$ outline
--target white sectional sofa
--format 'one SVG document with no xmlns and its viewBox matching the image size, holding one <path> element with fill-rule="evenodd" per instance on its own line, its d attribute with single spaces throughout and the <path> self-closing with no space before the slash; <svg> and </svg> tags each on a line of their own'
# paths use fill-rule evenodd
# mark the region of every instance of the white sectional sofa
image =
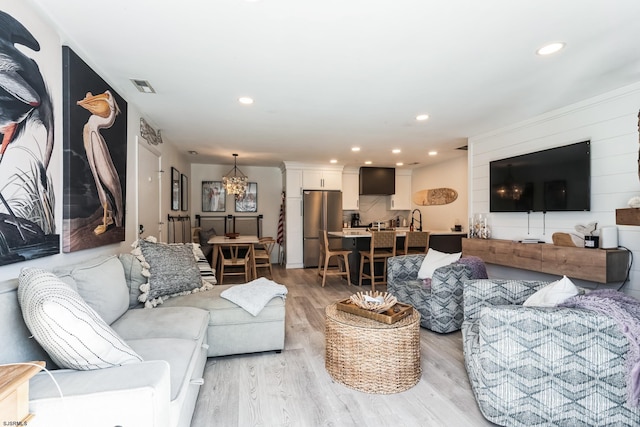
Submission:
<svg viewBox="0 0 640 427">
<path fill-rule="evenodd" d="M 189 426 L 200 387 L 212 386 L 203 382 L 203 372 L 207 357 L 284 349 L 285 304 L 283 298 L 273 298 L 257 316 L 253 316 L 235 304 L 220 297 L 220 293 L 231 286 L 214 286 L 211 290 L 173 297 L 154 308 L 144 308 L 137 300 L 140 284 L 146 281 L 139 261 L 128 253 L 117 256 L 106 256 L 77 265 L 56 269 L 54 276 L 75 292 L 141 360 L 128 361 L 120 365 L 87 370 L 73 369 L 60 369 L 31 333 L 25 322 L 19 300 L 18 281 L 0 284 L 0 332 L 3 344 L 0 349 L 0 363 L 5 364 L 44 360 L 54 379 L 45 372 L 38 373 L 30 382 L 30 411 L 36 415 L 29 423 L 29 427 L 82 426 L 172 426 Z M 61 324 L 50 333 L 65 338 L 65 326 Z M 75 315 L 76 309 L 71 309 L 68 314 Z M 29 301 L 22 294 L 22 302 Z"/>
</svg>

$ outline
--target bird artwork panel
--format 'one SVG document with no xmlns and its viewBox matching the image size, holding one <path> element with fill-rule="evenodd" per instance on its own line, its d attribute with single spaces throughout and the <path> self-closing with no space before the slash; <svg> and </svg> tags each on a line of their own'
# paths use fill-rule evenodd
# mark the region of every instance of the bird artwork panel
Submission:
<svg viewBox="0 0 640 427">
<path fill-rule="evenodd" d="M 63 252 L 71 252 L 120 242 L 125 239 L 125 204 L 127 140 L 127 105 L 124 99 L 67 46 L 63 46 L 63 105 L 64 163 Z"/>
<path fill-rule="evenodd" d="M 56 254 L 60 252 L 60 236 L 56 231 L 55 210 L 55 190 L 50 168 L 54 145 L 54 110 L 50 92 L 42 72 L 35 58 L 41 50 L 40 44 L 31 31 L 12 15 L 0 10 L 0 233 L 0 266 Z"/>
</svg>

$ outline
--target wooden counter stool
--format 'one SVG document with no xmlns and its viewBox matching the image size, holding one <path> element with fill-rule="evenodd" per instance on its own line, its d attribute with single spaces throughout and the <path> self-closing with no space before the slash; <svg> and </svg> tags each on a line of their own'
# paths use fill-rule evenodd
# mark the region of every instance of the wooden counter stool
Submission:
<svg viewBox="0 0 640 427">
<path fill-rule="evenodd" d="M 329 248 L 328 234 L 326 230 L 322 230 L 320 234 L 320 252 L 318 266 L 318 275 L 322 277 L 322 287 L 324 287 L 327 274 L 328 275 L 333 275 L 344 276 L 348 283 L 350 284 L 350 273 L 348 256 L 352 251 L 339 249 L 340 250 L 333 250 Z M 338 263 L 337 269 L 329 267 L 329 262 L 331 257 L 337 257 Z"/>
<path fill-rule="evenodd" d="M 387 258 L 396 256 L 396 235 L 395 231 L 371 231 L 371 240 L 369 251 L 360 250 L 360 263 L 359 286 L 362 286 L 363 277 L 371 280 L 372 291 L 375 291 L 375 284 L 387 284 L 386 274 L 387 270 Z M 375 276 L 375 263 L 383 262 L 383 275 Z M 364 264 L 369 263 L 369 274 L 364 273 Z M 382 279 L 377 282 L 376 279 Z"/>
<path fill-rule="evenodd" d="M 429 232 L 415 231 L 407 231 L 405 237 L 404 248 L 397 250 L 397 255 L 419 254 L 423 254 L 427 252 L 429 244 Z"/>
</svg>

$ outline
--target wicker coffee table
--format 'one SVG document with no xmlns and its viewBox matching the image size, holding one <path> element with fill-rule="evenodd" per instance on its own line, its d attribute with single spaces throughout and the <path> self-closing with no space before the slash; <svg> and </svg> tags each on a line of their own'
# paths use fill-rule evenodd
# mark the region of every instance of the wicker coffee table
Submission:
<svg viewBox="0 0 640 427">
<path fill-rule="evenodd" d="M 326 317 L 325 336 L 326 342 L 325 367 L 334 380 L 350 388 L 369 393 L 387 394 L 400 392 L 415 386 L 421 377 L 419 327 L 420 314 L 414 309 L 412 314 L 391 325 L 339 310 L 334 302 L 325 309 Z"/>
</svg>

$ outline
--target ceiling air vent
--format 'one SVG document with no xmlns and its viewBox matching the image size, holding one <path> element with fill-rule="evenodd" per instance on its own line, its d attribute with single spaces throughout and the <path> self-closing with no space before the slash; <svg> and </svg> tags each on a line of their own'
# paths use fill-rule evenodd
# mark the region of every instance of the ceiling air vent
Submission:
<svg viewBox="0 0 640 427">
<path fill-rule="evenodd" d="M 139 91 L 143 93 L 156 93 L 155 91 L 148 81 L 145 80 L 131 79 L 131 81 L 138 90 Z"/>
</svg>

